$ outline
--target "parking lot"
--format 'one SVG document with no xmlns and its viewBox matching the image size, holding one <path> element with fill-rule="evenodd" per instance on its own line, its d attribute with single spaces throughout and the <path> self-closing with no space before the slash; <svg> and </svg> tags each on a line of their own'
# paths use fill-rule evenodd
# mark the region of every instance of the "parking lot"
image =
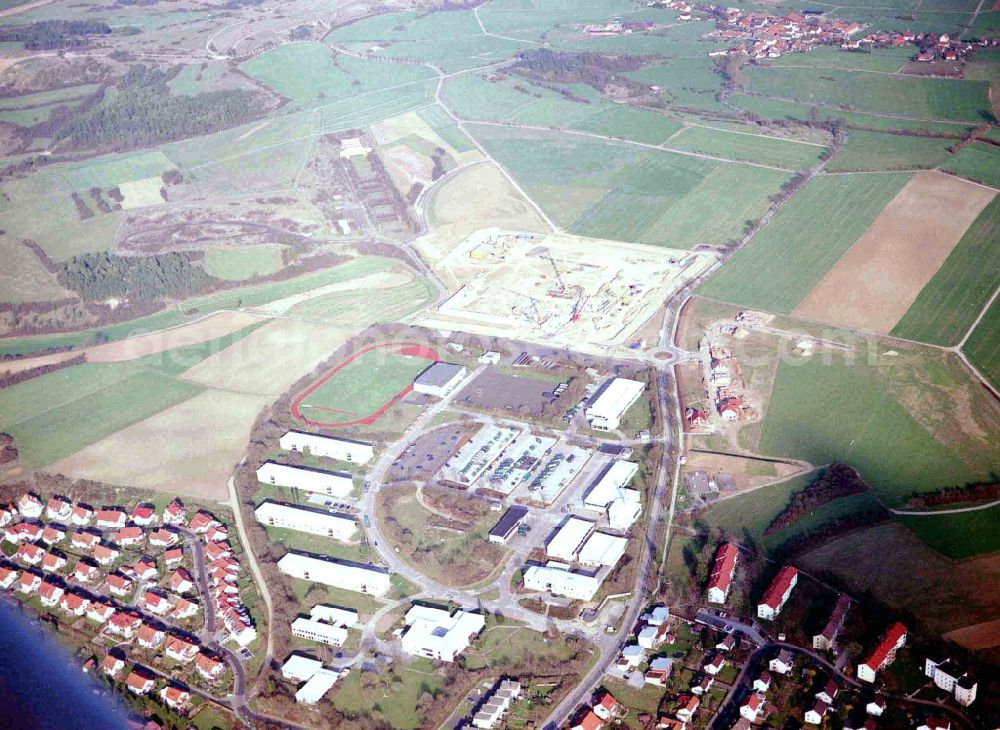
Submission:
<svg viewBox="0 0 1000 730">
<path fill-rule="evenodd" d="M 517 376 L 504 373 L 490 366 L 454 397 L 453 404 L 457 407 L 472 408 L 497 413 L 508 413 L 516 416 L 538 418 L 546 414 L 546 410 L 557 398 L 553 391 L 560 383 L 523 376 Z"/>
<path fill-rule="evenodd" d="M 435 475 L 462 442 L 464 436 L 470 435 L 477 428 L 478 424 L 457 423 L 444 426 L 422 436 L 408 446 L 391 466 L 388 475 L 390 481 L 428 480 Z"/>
</svg>

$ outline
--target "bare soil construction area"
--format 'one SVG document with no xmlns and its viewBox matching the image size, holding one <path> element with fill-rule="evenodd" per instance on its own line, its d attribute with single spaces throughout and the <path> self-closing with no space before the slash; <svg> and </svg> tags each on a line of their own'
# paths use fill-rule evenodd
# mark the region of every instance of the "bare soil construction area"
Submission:
<svg viewBox="0 0 1000 730">
<path fill-rule="evenodd" d="M 254 420 L 271 399 L 267 397 L 241 395 L 217 391 L 208 391 L 124 429 L 50 466 L 47 470 L 70 476 L 149 489 L 184 496 L 221 501 L 226 499 L 229 474 L 243 455 Z"/>
<path fill-rule="evenodd" d="M 882 211 L 867 230 L 851 247 L 794 310 L 793 316 L 825 323 L 888 335 L 951 252 L 967 228 L 995 195 L 994 191 L 941 173 L 928 171 L 917 173 Z"/>
</svg>

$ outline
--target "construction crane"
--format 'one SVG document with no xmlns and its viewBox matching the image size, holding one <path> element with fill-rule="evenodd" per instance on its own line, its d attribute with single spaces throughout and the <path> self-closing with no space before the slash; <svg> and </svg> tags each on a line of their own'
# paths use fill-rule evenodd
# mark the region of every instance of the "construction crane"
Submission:
<svg viewBox="0 0 1000 730">
<path fill-rule="evenodd" d="M 525 297 L 531 302 L 531 306 L 535 321 L 538 325 L 542 323 L 542 318 L 538 306 L 538 300 L 528 294 L 511 289 L 507 289 L 512 293 Z"/>
<path fill-rule="evenodd" d="M 540 254 L 540 257 L 548 260 L 552 267 L 555 277 L 557 283 L 557 287 L 554 291 L 556 296 L 560 296 L 565 292 L 566 288 L 556 262 L 550 253 L 546 251 L 545 253 Z"/>
</svg>

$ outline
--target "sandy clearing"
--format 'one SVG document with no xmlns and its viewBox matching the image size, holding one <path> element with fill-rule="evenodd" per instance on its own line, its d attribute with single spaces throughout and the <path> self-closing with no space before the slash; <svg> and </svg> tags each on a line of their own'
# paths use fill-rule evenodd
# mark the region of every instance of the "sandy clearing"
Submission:
<svg viewBox="0 0 1000 730">
<path fill-rule="evenodd" d="M 409 274 L 396 271 L 385 271 L 375 273 L 341 282 L 330 284 L 268 303 L 260 306 L 247 309 L 246 311 L 269 316 L 280 316 L 289 312 L 293 307 L 302 302 L 329 294 L 344 291 L 359 289 L 369 290 L 396 286 L 410 282 L 413 278 Z"/>
<path fill-rule="evenodd" d="M 260 317 L 242 312 L 219 311 L 201 320 L 162 331 L 142 335 L 85 349 L 88 362 L 117 362 L 129 360 L 222 337 L 259 321 Z"/>
<path fill-rule="evenodd" d="M 995 191 L 937 172 L 926 171 L 917 173 L 882 211 L 867 230 L 851 247 L 793 311 L 793 316 L 839 326 L 888 334 L 905 313 L 951 252 L 968 227 L 994 196 Z"/>
<path fill-rule="evenodd" d="M 944 634 L 944 638 L 972 650 L 985 649 L 1000 645 L 1000 619 L 967 626 Z"/>
<path fill-rule="evenodd" d="M 233 469 L 242 457 L 256 416 L 271 401 L 268 397 L 243 395 L 218 391 L 207 391 L 145 420 L 121 430 L 45 469 L 75 477 L 154 490 L 177 495 L 224 501 L 227 497 L 227 481 Z"/>
<path fill-rule="evenodd" d="M 311 371 L 349 338 L 361 331 L 363 327 L 346 327 L 296 320 L 278 320 L 259 328 L 230 347 L 213 355 L 185 372 L 182 379 L 211 387 L 241 393 L 264 395 L 274 399 L 284 392 L 297 380 Z"/>
</svg>

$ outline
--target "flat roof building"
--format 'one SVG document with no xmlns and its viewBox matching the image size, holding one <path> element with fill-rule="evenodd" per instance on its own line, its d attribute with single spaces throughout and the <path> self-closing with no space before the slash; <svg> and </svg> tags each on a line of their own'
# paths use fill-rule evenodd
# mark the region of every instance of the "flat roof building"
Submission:
<svg viewBox="0 0 1000 730">
<path fill-rule="evenodd" d="M 520 505 L 510 506 L 501 518 L 489 532 L 489 541 L 498 544 L 505 544 L 517 528 L 524 520 L 528 513 L 528 509 Z"/>
<path fill-rule="evenodd" d="M 510 705 L 521 694 L 521 686 L 517 681 L 503 680 L 480 706 L 473 717 L 472 725 L 481 730 L 490 730 L 498 725 Z"/>
<path fill-rule="evenodd" d="M 352 538 L 358 529 L 353 517 L 287 505 L 265 500 L 255 511 L 256 519 L 263 525 L 294 530 L 332 538 L 341 541 L 346 541 Z"/>
<path fill-rule="evenodd" d="M 622 417 L 629 408 L 635 403 L 645 390 L 645 384 L 639 381 L 622 378 L 614 378 L 605 382 L 593 397 L 585 408 L 585 416 L 594 430 L 610 431 L 618 428 Z"/>
<path fill-rule="evenodd" d="M 546 551 L 551 557 L 570 562 L 576 560 L 577 554 L 596 527 L 596 523 L 576 517 L 570 517 L 559 529 L 546 544 Z"/>
<path fill-rule="evenodd" d="M 340 499 L 346 499 L 350 496 L 354 486 L 352 477 L 348 474 L 312 468 L 285 465 L 270 461 L 266 461 L 257 471 L 257 477 L 261 483 L 328 495 Z"/>
<path fill-rule="evenodd" d="M 347 671 L 341 670 L 321 668 L 296 692 L 296 701 L 302 704 L 314 704 L 320 701 L 326 694 Z"/>
<path fill-rule="evenodd" d="M 292 622 L 291 631 L 293 636 L 307 640 L 338 647 L 342 646 L 348 638 L 348 631 L 344 627 L 326 623 L 309 618 L 299 617 Z"/>
<path fill-rule="evenodd" d="M 287 680 L 298 683 L 306 681 L 312 677 L 318 669 L 322 668 L 322 662 L 313 658 L 298 654 L 291 654 L 281 668 L 282 677 Z"/>
<path fill-rule="evenodd" d="M 445 466 L 441 471 L 442 478 L 464 485 L 471 485 L 490 467 L 507 447 L 522 432 L 516 428 L 485 425 L 460 447 L 456 453 L 447 461 Z"/>
<path fill-rule="evenodd" d="M 390 575 L 388 570 L 379 566 L 365 565 L 328 558 L 322 559 L 298 553 L 289 552 L 278 561 L 279 571 L 292 577 L 363 593 L 379 596 L 385 595 L 390 590 Z"/>
<path fill-rule="evenodd" d="M 358 625 L 359 615 L 357 610 L 343 608 L 322 604 L 316 604 L 310 611 L 310 616 L 313 620 L 326 622 L 333 625 L 348 627 L 353 627 Z"/>
<path fill-rule="evenodd" d="M 606 511 L 612 502 L 619 497 L 620 493 L 633 478 L 639 469 L 637 463 L 621 460 L 616 460 L 606 465 L 584 496 L 583 505 L 586 509 L 601 512 Z"/>
<path fill-rule="evenodd" d="M 308 452 L 313 455 L 351 463 L 365 464 L 374 456 L 374 450 L 372 444 L 359 441 L 329 437 L 294 430 L 290 430 L 283 435 L 279 441 L 280 448 L 287 451 Z"/>
<path fill-rule="evenodd" d="M 416 392 L 443 398 L 455 389 L 465 378 L 467 371 L 465 367 L 461 365 L 438 361 L 434 363 L 417 376 L 413 384 L 413 388 Z"/>
<path fill-rule="evenodd" d="M 406 613 L 405 622 L 408 628 L 402 636 L 401 645 L 404 652 L 448 662 L 454 661 L 457 656 L 464 651 L 485 626 L 485 616 L 460 609 L 451 614 L 447 610 L 430 606 L 416 604 Z"/>
<path fill-rule="evenodd" d="M 594 532 L 579 551 L 577 561 L 586 565 L 594 565 L 615 566 L 623 555 L 627 545 L 627 538 L 616 536 L 601 532 Z"/>
<path fill-rule="evenodd" d="M 524 587 L 528 590 L 537 591 L 545 591 L 580 600 L 591 600 L 600 587 L 602 581 L 598 577 L 580 573 L 574 573 L 564 568 L 559 568 L 548 565 L 544 566 L 533 565 L 524 569 L 523 574 Z"/>
</svg>

